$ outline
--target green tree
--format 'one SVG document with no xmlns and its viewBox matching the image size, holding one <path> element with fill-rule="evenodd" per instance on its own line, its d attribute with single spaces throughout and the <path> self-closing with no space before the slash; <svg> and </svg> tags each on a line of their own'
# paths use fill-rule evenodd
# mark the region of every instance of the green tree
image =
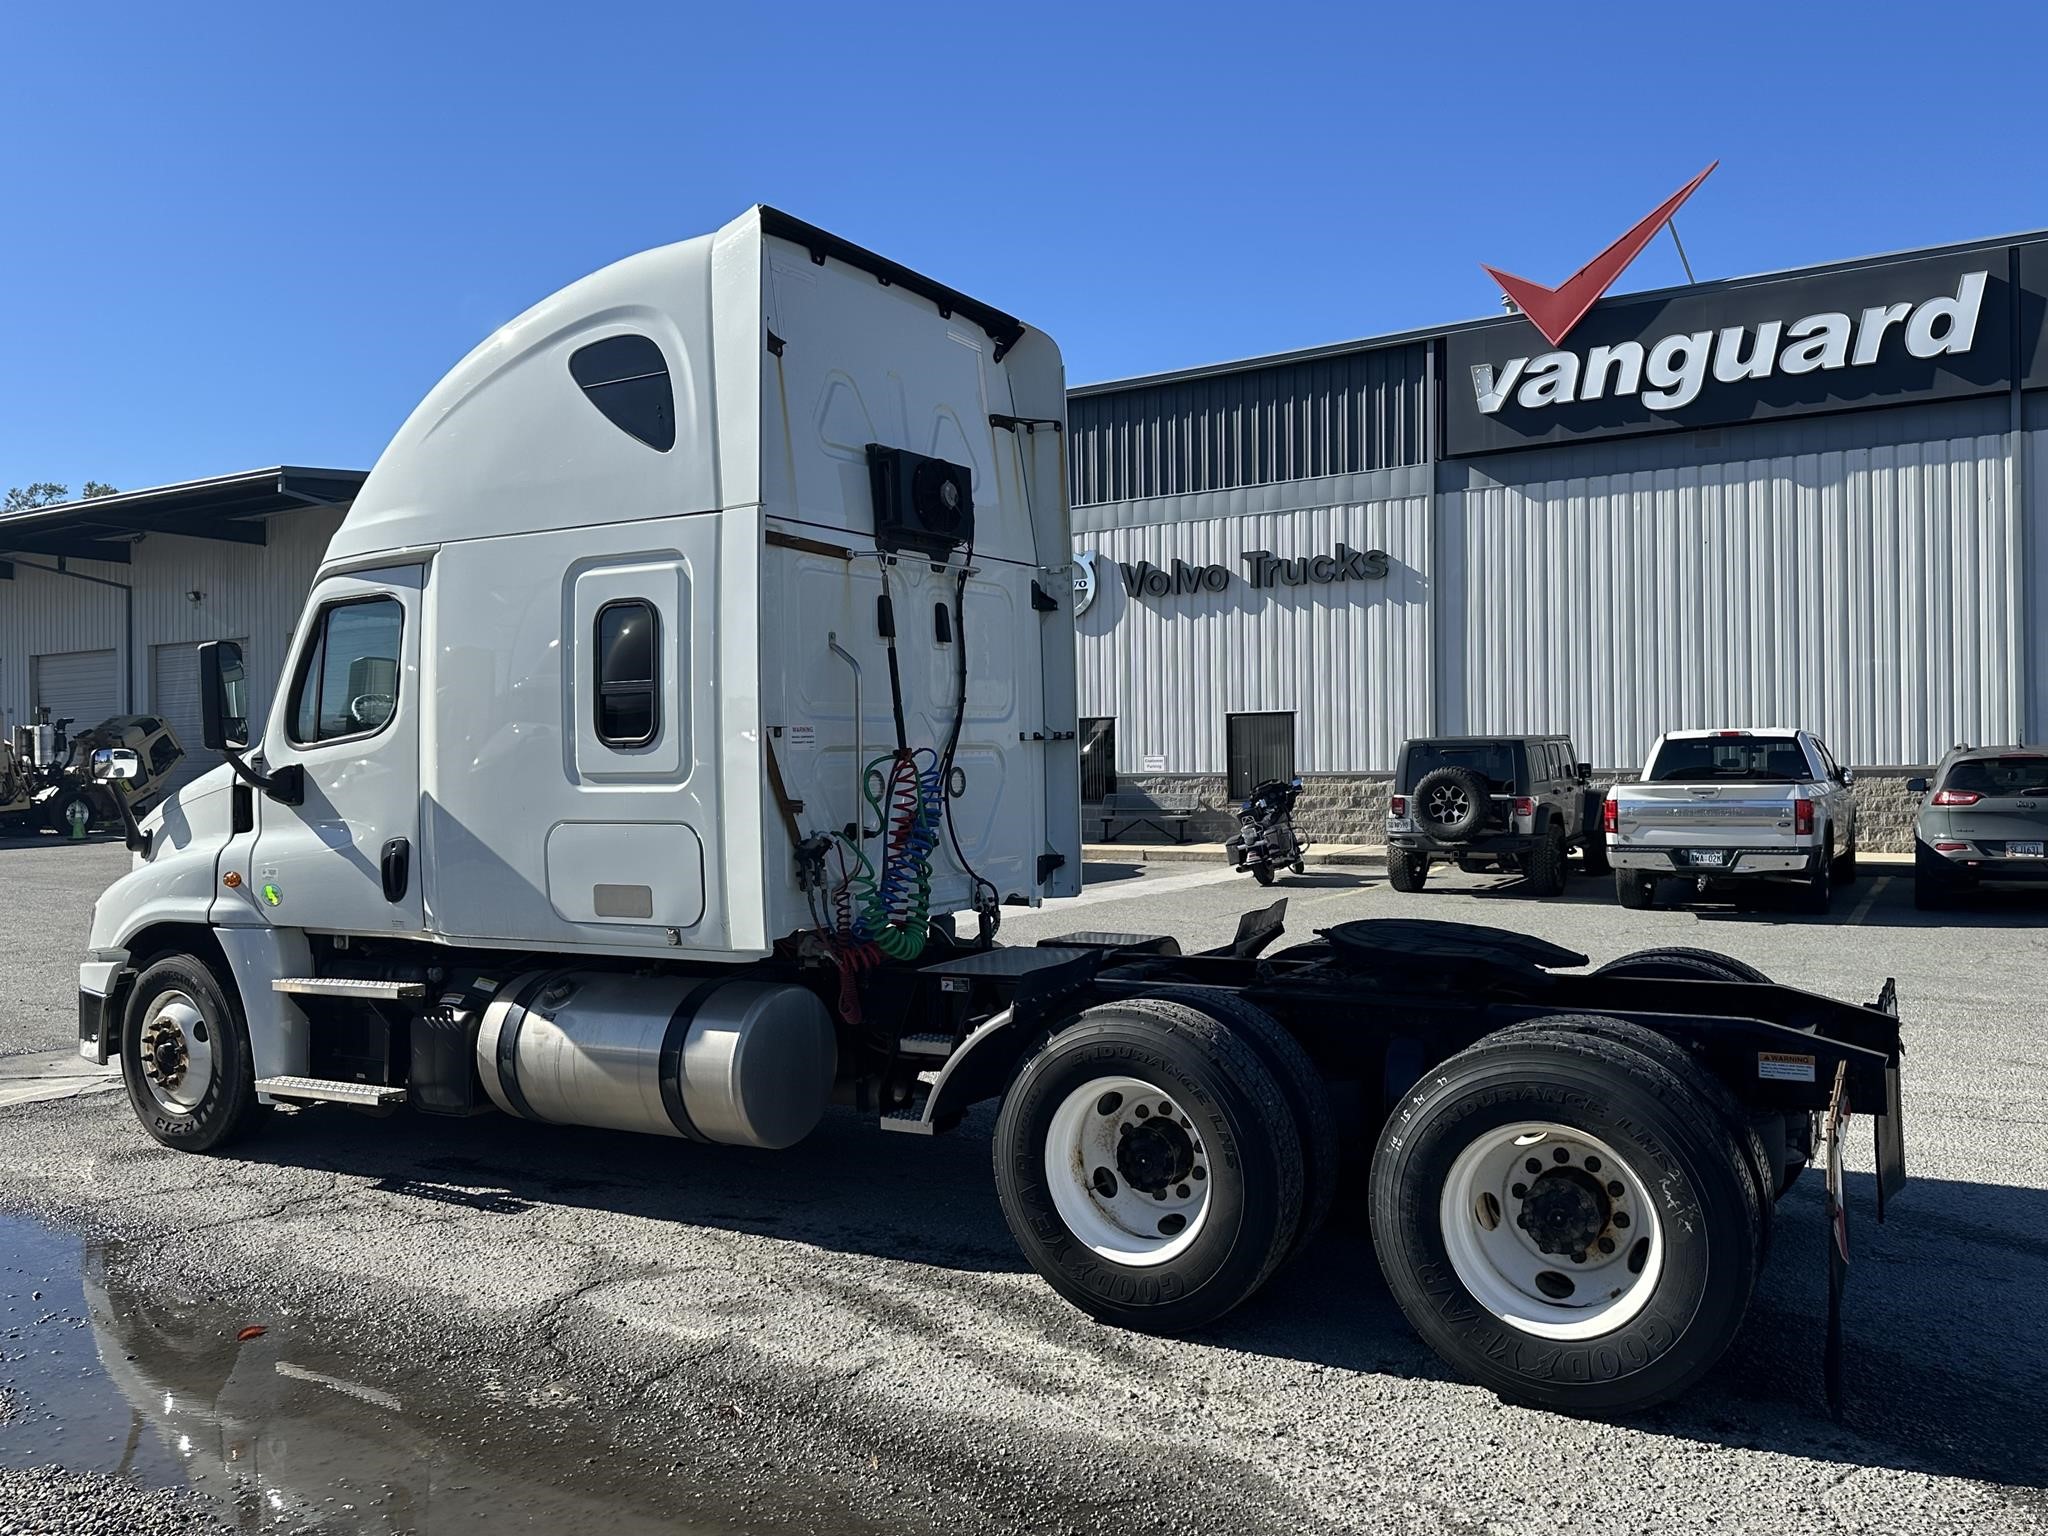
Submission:
<svg viewBox="0 0 2048 1536">
<path fill-rule="evenodd" d="M 4 501 L 0 501 L 0 513 L 30 510 L 63 503 L 69 498 L 69 488 L 66 484 L 51 482 L 36 482 L 24 487 L 11 487 L 5 494 Z M 92 499 L 114 494 L 117 488 L 103 482 L 88 480 L 84 485 L 81 499 Z"/>
</svg>

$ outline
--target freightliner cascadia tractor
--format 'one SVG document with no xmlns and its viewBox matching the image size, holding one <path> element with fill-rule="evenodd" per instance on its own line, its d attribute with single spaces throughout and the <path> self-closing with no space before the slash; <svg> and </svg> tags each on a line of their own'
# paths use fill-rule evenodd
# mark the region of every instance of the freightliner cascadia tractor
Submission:
<svg viewBox="0 0 2048 1536">
<path fill-rule="evenodd" d="M 1891 990 L 1860 1006 L 1780 985 L 1703 951 L 1650 951 L 1587 973 L 1584 957 L 1523 936 L 1436 922 L 1354 921 L 1278 949 L 1284 904 L 1247 915 L 1232 945 L 1186 954 L 1171 936 L 1085 932 L 1025 947 L 995 941 L 1003 909 L 1078 893 L 1083 877 L 1062 365 L 1053 342 L 1006 313 L 779 212 L 757 207 L 714 234 L 627 258 L 514 318 L 455 367 L 399 429 L 334 538 L 307 601 L 275 701 L 255 715 L 231 644 L 202 651 L 207 742 L 227 760 L 129 829 L 134 869 L 101 897 L 80 982 L 81 1052 L 119 1061 L 142 1126 L 172 1148 L 221 1151 L 278 1105 L 477 1114 L 778 1150 L 802 1140 L 837 1103 L 896 1133 L 941 1134 L 994 1100 L 994 1186 L 1018 1245 L 1049 1285 L 1097 1319 L 1164 1332 L 1212 1325 L 1304 1252 L 1334 1206 L 1367 1218 L 1395 1300 L 1445 1360 L 1506 1396 L 1577 1412 L 1626 1411 L 1685 1390 L 1721 1356 L 1744 1315 L 1781 1194 L 1817 1154 L 1836 1176 L 1849 1104 L 1875 1120 L 1882 1194 L 1899 1188 L 1899 1028 Z"/>
</svg>

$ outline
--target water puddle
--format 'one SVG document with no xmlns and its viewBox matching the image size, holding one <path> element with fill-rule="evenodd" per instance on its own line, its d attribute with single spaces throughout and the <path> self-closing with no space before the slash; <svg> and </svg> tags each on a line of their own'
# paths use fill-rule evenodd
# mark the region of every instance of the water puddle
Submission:
<svg viewBox="0 0 2048 1536">
<path fill-rule="evenodd" d="M 191 1485 L 222 1522 L 242 1531 L 394 1536 L 454 1532 L 724 1533 L 765 1528 L 671 1466 L 653 1467 L 568 1411 L 534 1425 L 511 1404 L 497 1404 L 435 1367 L 396 1375 L 290 1318 L 250 1338 L 217 1307 L 155 1295 L 126 1277 L 121 1249 L 0 1215 L 0 1467 L 118 1473 L 150 1486 Z M 868 1522 L 813 1507 L 824 1529 L 863 1529 Z"/>
</svg>

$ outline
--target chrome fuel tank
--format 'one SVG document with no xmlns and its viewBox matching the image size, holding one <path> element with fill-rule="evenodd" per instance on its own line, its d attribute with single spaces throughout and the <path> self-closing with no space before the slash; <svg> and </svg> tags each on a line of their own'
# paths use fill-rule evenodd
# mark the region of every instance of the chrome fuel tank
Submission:
<svg viewBox="0 0 2048 1536">
<path fill-rule="evenodd" d="M 801 986 L 748 980 L 559 970 L 529 972 L 506 983 L 487 1008 L 476 1044 L 477 1067 L 489 1097 L 506 1113 L 533 1120 L 644 1132 L 726 1144 L 780 1149 L 792 1145 L 814 1130 L 829 1101 L 837 1065 L 835 1028 L 822 1001 Z"/>
</svg>

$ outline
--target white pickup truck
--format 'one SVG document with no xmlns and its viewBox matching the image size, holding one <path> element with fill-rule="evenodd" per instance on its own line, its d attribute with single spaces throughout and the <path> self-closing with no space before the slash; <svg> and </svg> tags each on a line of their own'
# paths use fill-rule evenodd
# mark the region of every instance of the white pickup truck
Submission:
<svg viewBox="0 0 2048 1536">
<path fill-rule="evenodd" d="M 1853 880 L 1856 868 L 1856 821 L 1851 774 L 1837 764 L 1823 742 L 1808 731 L 1787 728 L 1684 730 L 1663 734 L 1653 746 L 1638 782 L 1616 785 L 1603 805 L 1604 829 L 1620 902 L 1630 908 L 1651 907 L 1661 879 L 1679 877 L 1700 882 L 1768 879 L 1800 882 L 1810 911 L 1828 911 L 1835 882 Z"/>
</svg>

